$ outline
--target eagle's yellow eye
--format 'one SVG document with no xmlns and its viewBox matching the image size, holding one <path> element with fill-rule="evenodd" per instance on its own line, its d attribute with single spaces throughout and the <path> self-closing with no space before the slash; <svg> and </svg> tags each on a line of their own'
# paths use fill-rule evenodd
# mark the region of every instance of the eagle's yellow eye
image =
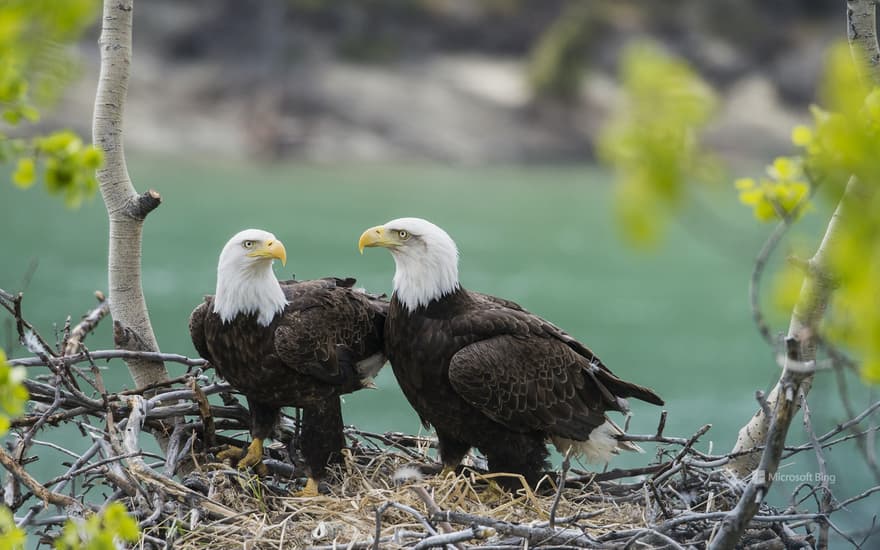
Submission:
<svg viewBox="0 0 880 550">
<path fill-rule="evenodd" d="M 405 230 L 398 230 L 398 235 L 401 240 L 406 240 L 410 237 L 409 233 Z"/>
<path fill-rule="evenodd" d="M 251 240 L 247 240 L 242 243 L 242 246 L 246 249 L 250 249 L 254 247 L 255 241 Z"/>
</svg>

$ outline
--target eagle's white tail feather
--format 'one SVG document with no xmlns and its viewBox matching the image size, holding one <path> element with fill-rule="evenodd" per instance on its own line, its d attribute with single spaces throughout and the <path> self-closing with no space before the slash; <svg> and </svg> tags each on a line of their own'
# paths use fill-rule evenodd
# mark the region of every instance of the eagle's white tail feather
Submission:
<svg viewBox="0 0 880 550">
<path fill-rule="evenodd" d="M 583 458 L 587 463 L 605 463 L 610 461 L 612 457 L 622 450 L 636 452 L 645 452 L 639 446 L 632 442 L 619 440 L 618 437 L 624 434 L 623 430 L 607 417 L 605 422 L 593 430 L 587 441 L 580 441 L 557 436 L 552 436 L 551 440 L 559 452 L 565 454 L 571 447 L 571 456 Z"/>
<path fill-rule="evenodd" d="M 424 479 L 424 474 L 417 468 L 413 466 L 404 466 L 397 469 L 393 474 L 392 479 L 395 484 L 401 484 L 411 482 L 417 482 Z"/>
</svg>

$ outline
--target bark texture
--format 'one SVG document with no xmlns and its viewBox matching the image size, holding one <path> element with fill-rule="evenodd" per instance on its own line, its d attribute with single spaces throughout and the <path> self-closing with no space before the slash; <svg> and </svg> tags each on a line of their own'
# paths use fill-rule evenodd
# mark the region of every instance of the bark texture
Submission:
<svg viewBox="0 0 880 550">
<path fill-rule="evenodd" d="M 96 173 L 109 218 L 109 291 L 110 313 L 114 322 L 114 337 L 118 348 L 141 351 L 159 351 L 150 321 L 142 289 L 141 276 L 142 228 L 145 217 L 161 203 L 159 194 L 151 190 L 139 195 L 133 186 L 127 170 L 123 145 L 123 115 L 131 64 L 131 43 L 133 0 L 105 0 L 100 41 L 101 67 L 95 103 L 93 123 L 93 142 L 104 151 L 106 165 Z M 167 372 L 162 362 L 134 358 L 125 360 L 137 387 L 153 385 L 167 380 Z"/>
</svg>

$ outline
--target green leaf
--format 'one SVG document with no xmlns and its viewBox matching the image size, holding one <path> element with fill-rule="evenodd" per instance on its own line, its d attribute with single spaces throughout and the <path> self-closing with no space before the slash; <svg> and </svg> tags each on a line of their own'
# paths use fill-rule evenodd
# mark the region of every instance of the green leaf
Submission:
<svg viewBox="0 0 880 550">
<path fill-rule="evenodd" d="M 119 502 L 112 502 L 101 512 L 90 516 L 84 520 L 69 519 L 63 528 L 62 535 L 55 540 L 54 545 L 57 550 L 116 550 L 118 541 L 127 542 L 136 542 L 140 537 L 140 529 L 135 519 L 131 517 L 123 504 Z"/>
<path fill-rule="evenodd" d="M 13 174 L 13 180 L 14 184 L 21 188 L 26 189 L 33 185 L 35 178 L 35 159 L 28 157 L 19 159 L 16 170 Z"/>
<path fill-rule="evenodd" d="M 0 425 L 0 436 L 9 428 L 9 419 L 19 416 L 23 413 L 28 397 L 28 393 L 22 382 L 27 374 L 23 367 L 12 367 L 7 362 L 5 353 L 0 347 L 0 419 L 4 420 Z"/>
<path fill-rule="evenodd" d="M 34 106 L 30 105 L 22 105 L 19 110 L 21 116 L 30 122 L 35 122 L 39 121 L 40 117 L 40 113 Z"/>
<path fill-rule="evenodd" d="M 81 152 L 80 159 L 83 166 L 88 169 L 94 170 L 99 168 L 103 165 L 104 159 L 104 155 L 103 151 L 90 144 Z"/>
<path fill-rule="evenodd" d="M 127 541 L 133 541 L 137 540 L 140 534 L 140 530 L 138 524 L 128 513 L 124 505 L 117 502 L 109 505 L 105 511 L 103 522 L 106 528 L 121 539 Z"/>
<path fill-rule="evenodd" d="M 624 53 L 620 70 L 625 98 L 599 136 L 598 151 L 600 159 L 614 167 L 616 174 L 618 220 L 631 242 L 643 246 L 659 242 L 659 234 L 671 212 L 681 204 L 689 181 L 717 179 L 720 170 L 717 160 L 702 149 L 697 138 L 716 110 L 717 101 L 713 92 L 687 64 L 648 44 L 630 46 Z"/>
<path fill-rule="evenodd" d="M 9 508 L 2 506 L 0 509 L 0 549 L 7 550 L 23 550 L 26 540 L 26 536 L 24 531 L 16 526 L 14 520 L 13 516 Z"/>
<path fill-rule="evenodd" d="M 8 123 L 13 126 L 18 125 L 22 118 L 21 112 L 17 109 L 8 109 L 3 112 L 3 119 Z"/>
<path fill-rule="evenodd" d="M 808 147 L 813 141 L 814 135 L 812 129 L 805 125 L 798 125 L 793 128 L 791 136 L 792 143 L 797 146 L 804 147 Z"/>
<path fill-rule="evenodd" d="M 76 134 L 69 130 L 62 130 L 36 140 L 36 145 L 41 152 L 53 155 L 69 154 L 77 152 L 82 148 L 82 141 Z"/>
</svg>

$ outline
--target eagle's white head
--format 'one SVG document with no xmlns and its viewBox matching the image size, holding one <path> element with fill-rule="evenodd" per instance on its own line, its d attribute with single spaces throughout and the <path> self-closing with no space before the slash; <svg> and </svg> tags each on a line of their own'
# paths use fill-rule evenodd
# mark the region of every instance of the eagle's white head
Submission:
<svg viewBox="0 0 880 550">
<path fill-rule="evenodd" d="M 257 312 L 259 325 L 268 326 L 276 315 L 282 311 L 287 303 L 284 293 L 272 269 L 273 262 L 276 258 L 286 265 L 286 251 L 283 244 L 271 233 L 256 229 L 246 229 L 233 236 L 226 244 L 221 252 L 218 265 L 217 282 L 213 311 L 219 315 L 223 322 L 230 322 L 240 313 L 245 315 Z"/>
<path fill-rule="evenodd" d="M 419 307 L 428 305 L 431 301 L 451 293 L 459 288 L 458 270 L 458 250 L 454 241 L 444 230 L 430 222 L 419 218 L 400 218 L 366 230 L 360 237 L 359 246 L 361 253 L 365 247 L 384 247 L 390 251 L 395 261 L 396 271 L 393 280 L 393 290 L 400 302 L 411 312 Z"/>
</svg>

